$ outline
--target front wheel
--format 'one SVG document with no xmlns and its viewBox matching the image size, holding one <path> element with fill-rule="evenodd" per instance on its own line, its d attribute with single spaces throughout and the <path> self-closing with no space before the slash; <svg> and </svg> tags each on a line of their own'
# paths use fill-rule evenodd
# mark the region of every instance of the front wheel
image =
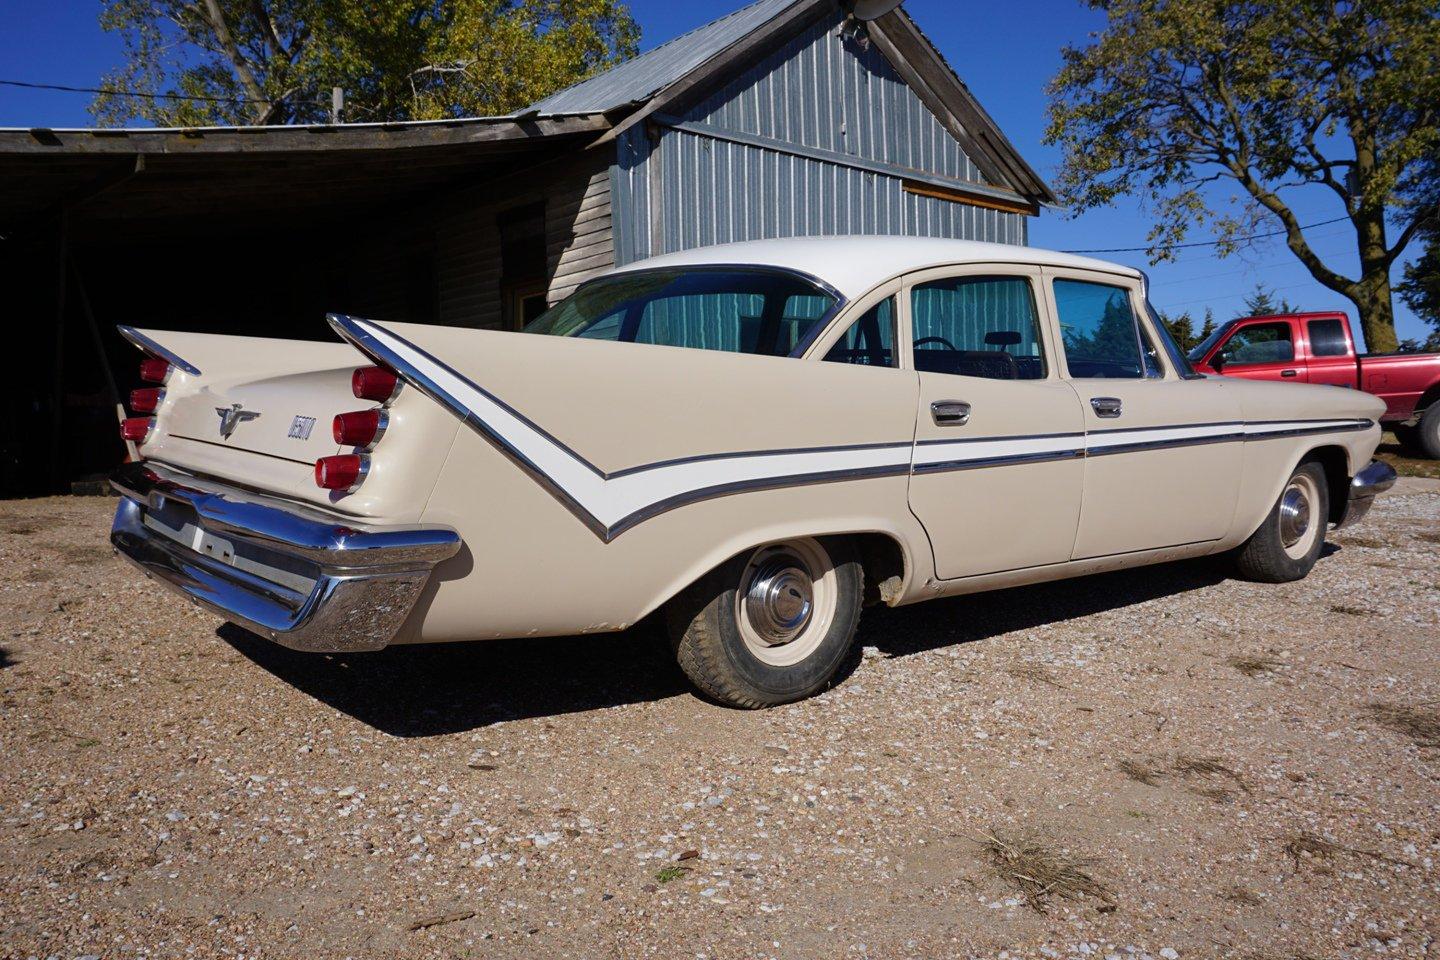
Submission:
<svg viewBox="0 0 1440 960">
<path fill-rule="evenodd" d="M 1274 583 L 1289 582 L 1304 578 L 1314 566 L 1323 546 L 1329 513 L 1327 481 L 1322 465 L 1309 461 L 1296 468 L 1266 519 L 1239 550 L 1236 560 L 1239 573 L 1247 580 Z"/>
<path fill-rule="evenodd" d="M 1406 445 L 1413 449 L 1417 455 L 1440 461 L 1440 400 L 1434 400 L 1413 429 L 1413 438 Z"/>
<path fill-rule="evenodd" d="M 667 605 L 666 621 L 679 666 L 700 690 L 720 702 L 743 708 L 759 708 L 800 700 L 828 687 L 851 648 L 860 613 L 863 594 L 863 570 L 849 538 L 806 538 L 771 543 L 738 555 L 701 578 Z"/>
</svg>

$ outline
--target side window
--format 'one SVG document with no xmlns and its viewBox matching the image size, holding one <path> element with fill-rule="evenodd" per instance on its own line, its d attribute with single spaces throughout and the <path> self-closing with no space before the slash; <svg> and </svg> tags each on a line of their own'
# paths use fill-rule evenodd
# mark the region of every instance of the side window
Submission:
<svg viewBox="0 0 1440 960">
<path fill-rule="evenodd" d="M 1288 362 L 1294 360 L 1294 349 L 1290 324 L 1285 322 L 1246 325 L 1238 330 L 1220 350 L 1226 365 L 1237 365 Z"/>
<path fill-rule="evenodd" d="M 1026 278 L 1001 276 L 974 276 L 943 279 L 916 285 L 911 292 L 912 343 L 915 368 L 920 371 L 995 379 L 1018 380 L 1044 379 L 1046 367 L 1034 296 L 1030 282 Z"/>
<path fill-rule="evenodd" d="M 1131 303 L 1130 293 L 1126 288 L 1086 281 L 1055 279 L 1053 285 L 1065 355 L 1070 374 L 1074 378 L 1141 378 L 1151 375 L 1152 366 L 1142 354 L 1137 321 Z"/>
<path fill-rule="evenodd" d="M 845 333 L 831 348 L 822 359 L 827 362 L 836 362 L 878 367 L 895 367 L 896 361 L 894 348 L 895 302 L 893 297 L 881 301 L 852 323 Z"/>
<path fill-rule="evenodd" d="M 1315 356 L 1346 356 L 1349 352 L 1349 346 L 1346 337 L 1343 323 L 1337 319 L 1323 319 L 1308 321 L 1308 332 L 1311 354 Z"/>
</svg>

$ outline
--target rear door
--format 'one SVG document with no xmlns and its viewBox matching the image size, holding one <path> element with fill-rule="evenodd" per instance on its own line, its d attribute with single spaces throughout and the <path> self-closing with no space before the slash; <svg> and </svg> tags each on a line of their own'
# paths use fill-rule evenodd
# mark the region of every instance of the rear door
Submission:
<svg viewBox="0 0 1440 960">
<path fill-rule="evenodd" d="M 919 380 L 916 441 L 909 494 L 911 508 L 929 533 L 938 577 L 948 579 L 1063 562 L 1070 558 L 1079 517 L 1082 476 L 1083 423 L 1075 391 L 1059 377 L 1046 332 L 1038 267 L 978 265 L 927 271 L 908 278 L 900 298 L 902 347 Z"/>
<path fill-rule="evenodd" d="M 1138 281 L 1128 277 L 1082 271 L 1046 268 L 1046 291 L 1059 345 L 1059 359 L 1079 397 L 1085 425 L 1084 498 L 1072 558 L 1082 559 L 1219 539 L 1229 529 L 1237 497 L 1243 456 L 1241 409 L 1222 378 L 1183 379 L 1156 348 L 1155 335 L 1144 320 L 1143 297 Z"/>
<path fill-rule="evenodd" d="M 1336 385 L 1353 388 L 1358 385 L 1358 367 L 1355 350 L 1346 321 L 1338 317 L 1319 317 L 1304 320 L 1304 354 L 1309 383 Z"/>
</svg>

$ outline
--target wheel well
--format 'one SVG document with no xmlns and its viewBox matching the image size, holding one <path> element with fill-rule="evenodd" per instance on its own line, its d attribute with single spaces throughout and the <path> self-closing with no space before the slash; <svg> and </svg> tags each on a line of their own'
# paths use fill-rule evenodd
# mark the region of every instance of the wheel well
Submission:
<svg viewBox="0 0 1440 960">
<path fill-rule="evenodd" d="M 1327 483 L 1330 522 L 1339 522 L 1344 516 L 1350 481 L 1348 466 L 1348 455 L 1344 448 L 1337 446 L 1323 446 L 1311 450 L 1302 458 L 1301 463 L 1312 462 L 1319 463 L 1324 470 Z"/>
<path fill-rule="evenodd" d="M 891 536 L 881 533 L 860 533 L 851 535 L 859 555 L 865 576 L 865 589 L 864 604 L 868 606 L 881 603 L 890 604 L 898 597 L 903 585 L 906 571 L 904 553 L 899 543 Z"/>
</svg>

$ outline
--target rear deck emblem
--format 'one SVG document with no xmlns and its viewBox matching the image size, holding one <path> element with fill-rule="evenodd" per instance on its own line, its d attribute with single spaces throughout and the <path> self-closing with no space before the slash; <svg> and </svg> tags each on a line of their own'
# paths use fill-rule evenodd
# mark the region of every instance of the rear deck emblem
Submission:
<svg viewBox="0 0 1440 960">
<path fill-rule="evenodd" d="M 214 408 L 220 419 L 219 431 L 222 438 L 228 439 L 240 423 L 256 419 L 262 415 L 258 412 L 243 410 L 241 403 L 234 403 L 228 408 L 220 407 Z"/>
<path fill-rule="evenodd" d="M 309 440 L 316 418 L 297 414 L 293 419 L 288 432 L 288 438 L 303 440 Z"/>
</svg>

